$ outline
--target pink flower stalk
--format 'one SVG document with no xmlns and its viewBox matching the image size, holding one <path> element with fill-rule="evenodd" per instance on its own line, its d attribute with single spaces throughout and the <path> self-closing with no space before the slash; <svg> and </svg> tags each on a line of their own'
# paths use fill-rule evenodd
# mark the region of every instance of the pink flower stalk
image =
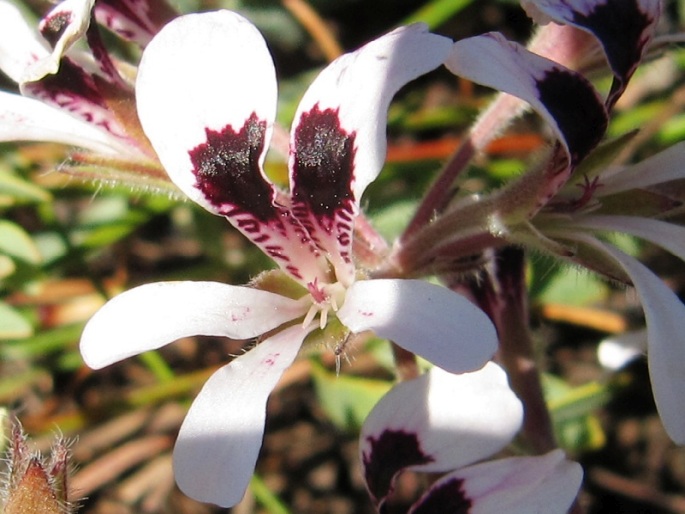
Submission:
<svg viewBox="0 0 685 514">
<path fill-rule="evenodd" d="M 225 506 L 235 505 L 242 497 L 253 471 L 263 435 L 266 400 L 284 370 L 291 364 L 309 333 L 328 327 L 335 318 L 342 326 L 339 336 L 371 330 L 453 373 L 478 369 L 493 355 L 497 340 L 491 321 L 465 298 L 443 287 L 416 280 L 371 279 L 354 263 L 354 227 L 363 190 L 379 173 L 386 155 L 385 122 L 390 98 L 405 83 L 440 66 L 453 44 L 449 39 L 431 34 L 419 25 L 400 28 L 335 61 L 323 70 L 304 95 L 294 119 L 290 144 L 290 193 L 278 190 L 266 177 L 262 167 L 275 119 L 276 85 L 274 66 L 262 36 L 247 20 L 230 11 L 185 15 L 169 23 L 147 46 L 140 64 L 136 86 L 137 107 L 142 127 L 172 181 L 191 199 L 210 212 L 224 217 L 268 255 L 299 285 L 296 295 L 210 282 L 169 282 L 139 286 L 112 299 L 87 323 L 80 345 L 85 362 L 96 369 L 189 335 L 210 335 L 246 339 L 263 336 L 263 341 L 212 375 L 196 398 L 180 430 L 173 458 L 178 485 L 191 497 Z"/>
<path fill-rule="evenodd" d="M 378 402 L 365 421 L 360 434 L 360 453 L 367 487 L 379 512 L 392 500 L 397 478 L 402 472 L 443 473 L 408 510 L 408 514 L 425 514 L 435 512 L 466 512 L 474 514 L 500 512 L 528 514 L 532 512 L 565 514 L 578 493 L 582 478 L 582 468 L 576 463 L 568 461 L 559 449 L 538 457 L 512 457 L 480 462 L 505 448 L 519 431 L 523 417 L 523 406 L 508 386 L 506 373 L 494 363 L 488 363 L 482 370 L 455 376 L 436 367 L 419 378 L 398 384 Z"/>
</svg>

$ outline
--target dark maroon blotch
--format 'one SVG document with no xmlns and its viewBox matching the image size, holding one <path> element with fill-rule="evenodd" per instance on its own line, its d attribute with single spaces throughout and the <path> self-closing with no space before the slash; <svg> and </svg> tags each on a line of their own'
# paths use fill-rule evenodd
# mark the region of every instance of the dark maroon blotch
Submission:
<svg viewBox="0 0 685 514">
<path fill-rule="evenodd" d="M 613 105 L 625 88 L 630 77 L 641 60 L 644 48 L 649 38 L 644 33 L 645 29 L 655 21 L 650 16 L 641 10 L 637 0 L 605 0 L 603 4 L 597 4 L 589 14 L 575 13 L 573 22 L 593 33 L 601 42 L 604 48 L 611 67 L 618 76 L 615 80 L 607 102 L 609 106 Z"/>
<path fill-rule="evenodd" d="M 265 142 L 266 122 L 261 121 L 254 112 L 237 133 L 229 124 L 220 131 L 205 129 L 208 141 L 190 150 L 189 154 L 194 167 L 193 172 L 196 178 L 196 186 L 210 203 L 218 209 L 221 214 L 234 216 L 243 213 L 250 214 L 262 222 L 273 220 L 278 214 L 273 205 L 273 188 L 265 179 L 261 172 L 259 161 Z"/>
<path fill-rule="evenodd" d="M 67 11 L 60 11 L 44 19 L 40 30 L 43 37 L 47 40 L 53 49 L 65 31 L 69 24 L 71 17 L 71 13 Z"/>
<path fill-rule="evenodd" d="M 337 108 L 320 110 L 317 103 L 309 112 L 303 113 L 295 133 L 294 164 L 292 191 L 294 202 L 308 205 L 310 211 L 318 218 L 333 218 L 338 210 L 350 210 L 353 199 L 352 185 L 354 174 L 355 134 L 346 132 L 341 126 Z"/>
<path fill-rule="evenodd" d="M 608 118 L 606 110 L 591 84 L 579 74 L 558 68 L 554 68 L 546 72 L 543 78 L 537 81 L 538 96 L 557 123 L 567 142 L 571 156 L 571 164 L 575 165 L 597 146 L 606 131 Z"/>
<path fill-rule="evenodd" d="M 455 478 L 446 481 L 434 487 L 420 500 L 414 505 L 411 511 L 412 514 L 442 514 L 446 513 L 455 514 L 468 514 L 473 504 L 471 500 L 466 495 L 463 487 L 464 479 Z"/>
<path fill-rule="evenodd" d="M 71 102 L 78 101 L 91 105 L 101 107 L 106 107 L 106 103 L 98 86 L 93 76 L 66 57 L 61 60 L 59 71 L 55 74 L 47 75 L 37 82 L 28 83 L 25 87 L 30 94 L 43 100 L 69 110 Z"/>
<path fill-rule="evenodd" d="M 385 430 L 378 438 L 368 437 L 367 440 L 371 448 L 368 454 L 364 452 L 363 461 L 366 482 L 370 492 L 377 501 L 381 502 L 391 492 L 393 479 L 396 474 L 407 467 L 433 462 L 434 458 L 424 452 L 416 434 L 399 430 Z"/>
</svg>

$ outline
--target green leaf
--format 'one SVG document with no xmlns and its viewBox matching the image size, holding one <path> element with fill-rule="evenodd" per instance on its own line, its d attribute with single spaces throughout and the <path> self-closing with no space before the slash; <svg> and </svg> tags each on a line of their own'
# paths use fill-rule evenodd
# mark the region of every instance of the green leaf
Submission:
<svg viewBox="0 0 685 514">
<path fill-rule="evenodd" d="M 39 249 L 33 241 L 31 237 L 25 230 L 15 223 L 5 220 L 0 220 L 0 252 L 13 258 L 30 264 L 37 265 L 41 263 L 42 259 Z"/>
<path fill-rule="evenodd" d="M 17 203 L 30 203 L 45 202 L 51 200 L 51 195 L 42 188 L 19 177 L 10 171 L 0 167 L 0 205 L 13 205 Z"/>
<path fill-rule="evenodd" d="M 16 266 L 13 260 L 8 257 L 4 255 L 0 255 L 0 280 L 9 276 L 13 274 L 16 270 Z"/>
<path fill-rule="evenodd" d="M 328 371 L 320 365 L 314 362 L 312 372 L 315 388 L 321 404 L 333 423 L 343 429 L 351 431 L 358 430 L 372 408 L 392 386 L 391 382 L 345 375 L 338 375 Z"/>
<path fill-rule="evenodd" d="M 551 414 L 556 436 L 562 447 L 574 452 L 598 449 L 604 445 L 606 438 L 600 423 L 593 411 L 605 405 L 612 398 L 612 392 L 606 385 L 595 382 L 591 382 L 578 387 L 572 387 L 560 378 L 545 373 L 542 378 L 544 392 Z"/>
<path fill-rule="evenodd" d="M 453 16 L 471 4 L 473 0 L 434 0 L 423 7 L 401 22 L 401 25 L 407 25 L 418 22 L 423 22 L 428 24 L 429 28 L 433 29 L 447 21 Z"/>
<path fill-rule="evenodd" d="M 30 323 L 15 309 L 9 305 L 3 302 L 0 302 L 0 340 L 25 338 L 31 336 L 33 332 L 33 329 Z"/>
<path fill-rule="evenodd" d="M 594 275 L 586 271 L 568 267 L 563 267 L 548 281 L 537 300 L 543 303 L 554 303 L 567 305 L 584 306 L 601 301 L 607 297 L 609 290 L 606 283 Z"/>
<path fill-rule="evenodd" d="M 375 229 L 389 242 L 397 238 L 408 223 L 416 209 L 417 203 L 418 202 L 411 200 L 397 202 L 370 215 Z"/>
<path fill-rule="evenodd" d="M 15 340 L 6 341 L 0 348 L 0 358 L 7 359 L 34 358 L 43 357 L 48 354 L 62 351 L 76 346 L 84 327 L 84 323 L 78 323 L 70 325 L 65 325 L 36 334 L 29 337 L 23 336 L 19 339 L 20 336 L 15 336 Z M 0 320 L 4 318 L 0 312 Z"/>
</svg>

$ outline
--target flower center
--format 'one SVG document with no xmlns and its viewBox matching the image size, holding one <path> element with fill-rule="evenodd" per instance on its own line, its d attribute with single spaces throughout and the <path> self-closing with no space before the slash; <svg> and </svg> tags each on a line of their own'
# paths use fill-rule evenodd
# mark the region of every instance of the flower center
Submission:
<svg viewBox="0 0 685 514">
<path fill-rule="evenodd" d="M 308 326 L 319 313 L 319 323 L 321 330 L 326 326 L 328 319 L 328 315 L 331 310 L 335 312 L 339 309 L 343 302 L 346 294 L 346 289 L 339 281 L 332 284 L 326 284 L 320 285 L 317 279 L 307 284 L 309 295 L 307 300 L 312 303 L 303 321 L 303 326 Z"/>
</svg>

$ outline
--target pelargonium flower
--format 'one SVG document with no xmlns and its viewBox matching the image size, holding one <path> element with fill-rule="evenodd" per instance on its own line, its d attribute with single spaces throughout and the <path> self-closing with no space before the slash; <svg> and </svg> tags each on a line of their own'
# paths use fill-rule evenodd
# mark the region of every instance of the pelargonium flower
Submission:
<svg viewBox="0 0 685 514">
<path fill-rule="evenodd" d="M 453 42 L 430 33 L 421 25 L 400 28 L 331 63 L 310 86 L 296 112 L 290 144 L 290 193 L 281 192 L 266 178 L 262 166 L 275 119 L 276 89 L 274 66 L 262 36 L 245 18 L 228 11 L 186 15 L 170 22 L 147 46 L 140 64 L 136 88 L 138 114 L 144 131 L 173 182 L 195 202 L 230 222 L 277 263 L 283 272 L 300 285 L 298 295 L 209 282 L 167 282 L 140 286 L 111 299 L 86 325 L 80 345 L 85 362 L 96 369 L 188 335 L 211 335 L 242 339 L 265 336 L 262 342 L 215 373 L 197 396 L 180 430 L 174 454 L 175 478 L 183 491 L 198 499 L 229 507 L 241 499 L 254 467 L 263 434 L 266 399 L 286 367 L 294 360 L 306 336 L 337 318 L 349 333 L 372 331 L 454 373 L 480 368 L 496 350 L 496 335 L 488 318 L 464 298 L 442 287 L 417 280 L 369 279 L 353 260 L 354 227 L 363 190 L 379 173 L 385 157 L 385 122 L 390 99 L 402 85 L 442 64 Z"/>
<path fill-rule="evenodd" d="M 605 167 L 628 137 L 599 146 L 607 126 L 608 114 L 626 88 L 654 36 L 661 11 L 660 0 L 570 0 L 529 0 L 523 2 L 538 20 L 566 25 L 566 46 L 537 38 L 531 46 L 570 65 L 581 65 L 587 49 L 587 37 L 593 37 L 597 53 L 603 53 L 614 78 L 605 99 L 601 97 L 581 74 L 493 33 L 457 41 L 445 64 L 452 72 L 516 97 L 501 96 L 482 116 L 470 134 L 478 148 L 519 112 L 525 100 L 548 124 L 557 141 L 548 159 L 490 195 L 454 201 L 444 214 L 398 246 L 394 258 L 402 265 L 429 266 L 443 256 L 466 256 L 482 250 L 510 244 L 524 246 L 581 265 L 612 280 L 636 286 L 646 317 L 650 375 L 658 411 L 668 434 L 677 444 L 685 444 L 685 418 L 681 404 L 685 393 L 685 347 L 681 343 L 685 325 L 682 301 L 650 270 L 606 240 L 605 235 L 614 232 L 630 234 L 660 246 L 685 260 L 684 227 L 668 219 L 680 213 L 683 199 L 677 189 L 669 190 L 669 183 L 683 179 L 684 145 L 680 143 L 636 165 Z M 441 241 L 424 251 L 428 241 Z M 559 25 L 551 34 L 560 37 Z M 574 44 L 582 31 L 581 45 Z"/>
<path fill-rule="evenodd" d="M 408 510 L 408 514 L 423 514 L 439 512 L 455 512 L 482 513 L 503 512 L 527 514 L 532 512 L 565 513 L 577 495 L 582 479 L 582 470 L 579 464 L 566 460 L 560 449 L 541 456 L 503 458 L 480 463 L 509 444 L 521 427 L 523 416 L 522 404 L 509 387 L 505 372 L 495 363 L 488 363 L 482 370 L 455 376 L 436 367 L 418 378 L 398 384 L 380 400 L 364 422 L 360 437 L 360 453 L 367 487 L 379 512 L 384 512 L 384 505 L 392 500 L 397 478 L 404 471 L 446 474 L 432 484 Z"/>
</svg>

